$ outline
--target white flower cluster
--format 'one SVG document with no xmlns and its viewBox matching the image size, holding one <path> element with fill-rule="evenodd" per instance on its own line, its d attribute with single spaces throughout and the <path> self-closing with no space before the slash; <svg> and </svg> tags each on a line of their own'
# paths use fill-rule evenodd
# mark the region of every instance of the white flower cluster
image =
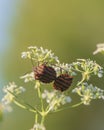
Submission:
<svg viewBox="0 0 104 130">
<path fill-rule="evenodd" d="M 50 92 L 48 90 L 44 90 L 44 92 L 42 94 L 42 98 L 46 100 L 46 101 L 49 105 L 49 110 L 52 111 L 57 110 L 59 106 L 60 107 L 62 105 L 67 104 L 65 103 L 70 103 L 71 102 L 71 98 L 70 97 L 65 95 L 65 94 L 60 92 L 56 90 L 54 90 Z"/>
<path fill-rule="evenodd" d="M 100 52 L 103 53 L 104 53 L 104 43 L 99 43 L 101 44 L 97 44 L 97 48 L 93 53 L 94 55 Z"/>
<path fill-rule="evenodd" d="M 32 81 L 36 80 L 35 79 L 34 76 L 34 72 L 30 72 L 32 73 L 28 73 L 20 77 L 20 79 L 24 79 L 25 84 L 26 83 Z"/>
<path fill-rule="evenodd" d="M 32 60 L 37 63 L 37 62 L 41 63 L 45 62 L 46 63 L 59 63 L 58 57 L 54 55 L 54 54 L 51 50 L 45 49 L 41 48 L 43 47 L 38 48 L 35 46 L 31 46 L 27 48 L 30 49 L 26 52 L 22 52 L 21 57 L 25 59 L 27 58 Z"/>
<path fill-rule="evenodd" d="M 77 93 L 81 98 L 81 102 L 82 101 L 84 105 L 89 105 L 92 99 L 104 99 L 104 90 L 101 89 L 95 86 L 95 88 L 92 84 L 88 85 L 87 83 L 83 83 L 82 86 L 80 86 L 72 90 L 73 93 Z"/>
<path fill-rule="evenodd" d="M 46 130 L 46 128 L 42 125 L 38 123 L 35 123 L 32 129 L 29 130 Z"/>
<path fill-rule="evenodd" d="M 99 78 L 103 76 L 103 68 L 99 65 L 95 62 L 97 61 L 93 61 L 89 59 L 78 59 L 78 61 L 77 62 L 73 62 L 72 65 L 72 69 L 77 71 L 80 72 L 86 76 L 86 79 L 89 79 L 90 75 L 93 74 L 98 76 Z"/>
<path fill-rule="evenodd" d="M 59 76 L 61 71 L 61 73 L 68 73 L 72 76 L 75 76 L 76 75 L 75 71 L 73 71 L 72 65 L 67 63 L 63 63 L 61 64 L 60 62 L 58 65 L 57 63 L 55 67 L 54 65 L 54 68 Z"/>
<path fill-rule="evenodd" d="M 87 80 L 88 80 L 91 74 L 97 75 L 99 78 L 103 76 L 103 68 L 99 65 L 95 62 L 97 61 L 93 61 L 89 59 L 77 59 L 77 61 L 72 63 L 72 64 L 65 63 L 67 64 L 64 63 L 60 64 L 61 63 L 55 65 L 54 67 L 57 72 L 57 74 L 60 74 L 60 72 L 63 73 L 68 73 L 72 76 L 78 75 L 77 74 L 77 72 L 79 72 L 85 75 Z"/>
<path fill-rule="evenodd" d="M 10 110 L 11 109 L 10 104 L 14 99 L 16 95 L 17 95 L 25 91 L 25 88 L 21 87 L 23 86 L 18 87 L 13 81 L 11 84 L 10 82 L 8 86 L 7 84 L 7 86 L 3 88 L 3 90 L 5 94 L 1 101 L 2 101 L 2 105 L 4 108 L 5 109 L 6 108 L 7 110 L 7 106 Z"/>
</svg>

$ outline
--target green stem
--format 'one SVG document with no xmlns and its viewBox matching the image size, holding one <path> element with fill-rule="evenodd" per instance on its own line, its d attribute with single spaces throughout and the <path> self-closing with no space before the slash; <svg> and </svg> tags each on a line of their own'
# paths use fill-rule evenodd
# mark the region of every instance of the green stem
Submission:
<svg viewBox="0 0 104 130">
<path fill-rule="evenodd" d="M 32 57 L 31 60 L 32 67 L 34 67 L 34 63 Z"/>
<path fill-rule="evenodd" d="M 52 112 L 52 113 L 59 112 L 63 110 L 69 109 L 70 108 L 74 108 L 79 106 L 83 104 L 83 102 L 79 102 L 79 103 L 74 105 L 62 108 Z"/>
<path fill-rule="evenodd" d="M 41 121 L 41 125 L 44 125 L 45 117 L 46 116 L 42 116 Z"/>
<path fill-rule="evenodd" d="M 41 104 L 42 108 L 41 106 L 42 112 L 44 112 L 44 107 L 43 102 L 41 89 L 39 81 L 37 81 L 37 83 L 35 84 L 37 84 L 38 96 L 40 98 Z"/>
<path fill-rule="evenodd" d="M 49 104 L 46 109 L 46 116 L 52 109 Z M 54 106 L 58 104 L 59 103 L 60 103 L 61 99 L 61 97 L 58 101 L 58 102 L 56 101 L 55 100 L 53 106 L 56 107 Z"/>
<path fill-rule="evenodd" d="M 38 122 L 38 113 L 36 113 L 35 118 L 35 124 L 39 123 Z M 38 130 L 38 128 L 35 129 Z"/>
<path fill-rule="evenodd" d="M 35 123 L 38 123 L 38 113 L 36 113 L 35 118 Z"/>
<path fill-rule="evenodd" d="M 46 115 L 50 112 L 52 108 L 51 108 L 49 104 L 46 109 Z"/>
<path fill-rule="evenodd" d="M 38 81 L 36 81 L 36 86 L 38 94 L 39 100 L 40 98 L 41 108 L 41 113 L 40 111 L 41 119 L 41 125 L 45 125 L 44 124 L 46 113 L 44 109 L 43 98 L 42 97 L 42 93 L 40 85 L 40 82 Z M 36 113 L 35 121 L 37 124 L 38 113 Z M 38 130 L 37 128 L 36 130 Z"/>
<path fill-rule="evenodd" d="M 72 105 L 71 108 L 74 108 L 79 106 L 83 104 L 83 102 L 79 102 L 79 103 Z"/>
<path fill-rule="evenodd" d="M 78 86 L 83 83 L 83 82 L 85 79 L 85 77 L 82 77 L 82 79 L 79 83 L 78 81 L 77 87 Z"/>
<path fill-rule="evenodd" d="M 32 109 L 28 108 L 22 104 L 15 100 L 12 101 L 18 106 L 31 112 L 36 113 L 36 111 Z"/>
<path fill-rule="evenodd" d="M 40 112 L 36 109 L 38 108 L 35 108 L 29 104 L 24 101 L 23 99 L 17 97 L 19 96 L 16 95 L 12 92 L 8 90 L 9 93 L 14 96 L 13 100 L 15 104 L 22 108 L 23 108 L 35 113 L 36 112 L 38 112 L 40 115 Z"/>
<path fill-rule="evenodd" d="M 80 70 L 76 65 L 75 67 L 75 71 L 81 72 L 82 73 L 84 71 Z"/>
</svg>

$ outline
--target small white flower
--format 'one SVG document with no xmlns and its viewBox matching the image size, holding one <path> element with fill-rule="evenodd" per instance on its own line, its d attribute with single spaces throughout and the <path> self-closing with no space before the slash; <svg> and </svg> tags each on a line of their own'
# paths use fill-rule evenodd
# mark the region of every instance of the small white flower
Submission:
<svg viewBox="0 0 104 130">
<path fill-rule="evenodd" d="M 53 98 L 55 97 L 56 93 L 56 91 L 49 92 L 48 90 L 44 90 L 44 92 L 42 94 L 42 98 L 47 100 L 45 101 L 48 103 L 50 103 Z"/>
<path fill-rule="evenodd" d="M 29 46 L 28 49 L 37 49 L 37 47 L 35 46 Z"/>
<path fill-rule="evenodd" d="M 71 97 L 67 96 L 66 95 L 66 99 L 65 99 L 67 103 L 70 103 L 72 101 Z"/>
<path fill-rule="evenodd" d="M 28 58 L 28 52 L 22 52 L 21 54 L 21 58 L 25 59 Z"/>
<path fill-rule="evenodd" d="M 59 61 L 55 66 L 53 64 L 54 69 L 56 70 L 58 75 L 60 75 L 60 71 L 62 73 L 67 73 L 65 72 L 69 73 L 70 76 L 72 76 L 76 75 L 75 71 L 73 69 L 72 65 L 67 63 L 65 63 L 67 64 L 63 63 L 61 65 Z"/>
<path fill-rule="evenodd" d="M 12 108 L 10 105 L 11 104 L 5 104 L 2 102 L 1 101 L 1 106 L 0 106 L 3 112 L 12 112 L 13 109 Z"/>
<path fill-rule="evenodd" d="M 20 86 L 18 90 L 19 93 L 22 93 L 26 91 L 26 89 L 24 87 Z"/>
<path fill-rule="evenodd" d="M 104 100 L 104 94 L 101 98 Z"/>
<path fill-rule="evenodd" d="M 102 70 L 98 72 L 98 77 L 101 78 L 103 77 L 103 73 L 104 73 Z"/>
<path fill-rule="evenodd" d="M 46 128 L 42 125 L 38 123 L 36 125 L 35 123 L 32 129 L 29 130 L 46 130 Z"/>
<path fill-rule="evenodd" d="M 8 90 L 12 92 L 17 88 L 17 86 L 13 81 L 12 83 L 8 83 L 10 84 L 8 85 L 3 88 L 3 92 L 6 93 L 8 93 Z"/>
<path fill-rule="evenodd" d="M 93 53 L 94 55 L 100 52 L 104 52 L 104 43 L 99 43 L 101 44 L 97 44 L 97 48 Z"/>
<path fill-rule="evenodd" d="M 23 81 L 26 83 L 30 81 L 34 81 L 35 80 L 34 76 L 34 72 L 30 72 L 32 73 L 28 73 L 25 75 L 20 77 L 20 78 L 25 80 Z"/>
</svg>

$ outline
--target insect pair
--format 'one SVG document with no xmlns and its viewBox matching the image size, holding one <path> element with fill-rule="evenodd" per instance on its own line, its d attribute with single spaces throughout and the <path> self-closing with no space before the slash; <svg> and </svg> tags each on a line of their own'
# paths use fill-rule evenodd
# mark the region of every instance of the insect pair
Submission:
<svg viewBox="0 0 104 130">
<path fill-rule="evenodd" d="M 53 85 L 54 89 L 58 90 L 63 91 L 67 90 L 71 84 L 73 79 L 74 78 L 67 73 L 63 74 L 60 74 L 58 77 L 57 74 L 54 68 L 53 67 L 49 66 L 46 64 L 42 64 L 34 68 L 34 75 L 35 79 L 40 81 L 44 83 L 49 83 L 53 82 Z"/>
</svg>

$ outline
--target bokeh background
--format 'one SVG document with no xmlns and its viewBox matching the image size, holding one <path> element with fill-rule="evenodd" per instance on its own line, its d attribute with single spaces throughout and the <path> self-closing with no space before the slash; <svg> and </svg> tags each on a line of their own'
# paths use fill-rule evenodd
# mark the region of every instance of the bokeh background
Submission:
<svg viewBox="0 0 104 130">
<path fill-rule="evenodd" d="M 24 85 L 23 81 L 18 78 L 26 72 L 31 70 L 31 65 L 26 61 L 22 60 L 20 56 L 21 52 L 26 50 L 28 46 L 34 45 L 38 46 L 42 46 L 45 48 L 53 50 L 62 62 L 66 62 L 70 63 L 74 61 L 78 58 L 89 58 L 97 61 L 100 65 L 104 65 L 104 56 L 100 54 L 95 56 L 91 53 L 96 49 L 96 44 L 104 42 L 104 1 L 102 0 L 49 0 L 0 0 L 0 99 L 3 95 L 2 91 L 2 87 L 10 81 L 15 81 L 19 85 Z M 82 106 L 78 108 L 66 110 L 52 115 L 49 115 L 47 121 L 46 119 L 46 124 L 47 130 L 104 130 L 104 101 L 91 102 L 91 106 Z M 0 130 L 28 130 L 33 126 L 34 122 L 34 115 L 14 105 L 13 106 L 14 109 L 12 113 L 6 113 L 4 114 L 2 122 L 0 122 Z M 25 96 L 26 100 L 31 101 L 34 95 L 33 90 L 30 83 L 25 86 L 29 90 Z M 104 79 L 99 79 L 93 78 L 92 82 L 102 88 L 104 88 Z"/>
</svg>

